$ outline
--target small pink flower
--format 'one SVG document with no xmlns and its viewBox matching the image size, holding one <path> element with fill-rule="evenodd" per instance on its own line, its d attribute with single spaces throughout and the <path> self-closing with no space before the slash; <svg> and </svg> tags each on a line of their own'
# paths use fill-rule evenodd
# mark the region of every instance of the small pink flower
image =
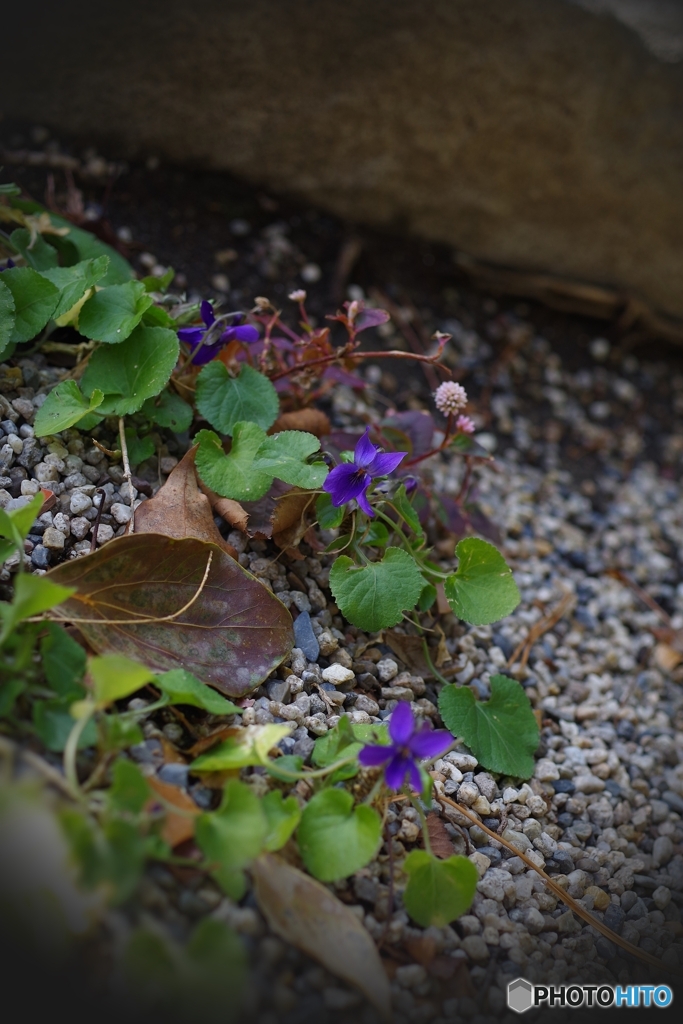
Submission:
<svg viewBox="0 0 683 1024">
<path fill-rule="evenodd" d="M 468 400 L 466 391 L 463 386 L 456 382 L 451 381 L 447 381 L 438 386 L 434 394 L 434 400 L 437 409 L 445 415 L 451 415 L 456 413 L 465 408 Z"/>
<path fill-rule="evenodd" d="M 471 417 L 460 415 L 456 422 L 456 429 L 461 432 L 467 434 L 473 434 L 475 430 L 475 424 Z"/>
</svg>

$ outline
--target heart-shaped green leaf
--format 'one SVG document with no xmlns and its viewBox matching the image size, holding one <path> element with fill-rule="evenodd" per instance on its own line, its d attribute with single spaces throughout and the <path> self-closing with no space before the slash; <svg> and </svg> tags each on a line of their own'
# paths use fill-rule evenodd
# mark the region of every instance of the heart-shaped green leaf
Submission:
<svg viewBox="0 0 683 1024">
<path fill-rule="evenodd" d="M 485 768 L 520 778 L 530 778 L 534 769 L 534 755 L 539 739 L 539 728 L 528 698 L 519 682 L 502 675 L 496 675 L 490 678 L 491 696 L 488 701 L 478 701 L 469 687 L 444 686 L 439 697 L 439 709 L 446 727 L 466 743 Z"/>
<path fill-rule="evenodd" d="M 101 280 L 106 275 L 109 264 L 109 258 L 103 255 L 96 258 L 82 261 L 70 267 L 55 267 L 43 271 L 43 276 L 49 280 L 60 290 L 60 294 L 57 306 L 52 316 L 55 320 L 72 310 L 76 303 L 80 301 L 88 290 Z"/>
<path fill-rule="evenodd" d="M 145 311 L 153 304 L 153 298 L 146 293 L 143 283 L 136 281 L 128 282 L 104 288 L 89 298 L 80 311 L 78 321 L 78 331 L 86 337 L 103 342 L 117 344 L 125 340 L 139 324 Z"/>
<path fill-rule="evenodd" d="M 9 341 L 22 342 L 32 340 L 43 328 L 51 318 L 58 302 L 59 294 L 57 287 L 36 271 L 28 267 L 16 267 L 3 271 L 2 283 L 11 292 L 14 303 L 15 321 Z"/>
<path fill-rule="evenodd" d="M 268 378 L 248 365 L 242 367 L 237 377 L 232 377 L 222 362 L 215 360 L 205 365 L 198 376 L 196 390 L 196 405 L 199 412 L 216 430 L 224 434 L 232 435 L 235 424 L 242 422 L 252 422 L 266 430 L 274 423 L 279 411 L 279 401 L 276 390 Z"/>
<path fill-rule="evenodd" d="M 174 669 L 157 677 L 156 682 L 171 704 L 182 704 L 198 707 L 212 714 L 219 715 L 229 715 L 238 713 L 242 710 L 184 669 Z"/>
<path fill-rule="evenodd" d="M 257 796 L 250 787 L 236 779 L 227 781 L 220 808 L 215 812 L 199 816 L 196 823 L 195 836 L 197 843 L 205 855 L 214 865 L 214 875 L 227 893 L 237 900 L 244 893 L 245 885 L 242 869 L 261 852 L 268 832 L 268 821 Z"/>
<path fill-rule="evenodd" d="M 264 844 L 264 849 L 269 852 L 273 852 L 282 848 L 296 829 L 301 819 L 301 811 L 296 797 L 290 796 L 284 799 L 281 790 L 272 790 L 262 799 L 262 807 L 268 821 L 268 832 Z"/>
<path fill-rule="evenodd" d="M 90 397 L 96 388 L 104 392 L 105 398 L 98 411 L 103 414 L 122 416 L 137 412 L 148 398 L 156 396 L 168 381 L 178 359 L 179 345 L 175 332 L 162 328 L 153 328 L 141 326 L 136 328 L 124 342 L 116 346 L 102 346 L 93 353 L 83 377 L 82 386 L 84 393 Z"/>
<path fill-rule="evenodd" d="M 414 608 L 424 586 L 424 581 L 413 558 L 401 548 L 389 547 L 381 560 L 358 568 L 347 555 L 336 558 L 330 573 L 330 588 L 340 609 L 349 622 L 367 631 L 374 631 L 398 624 L 404 610 Z"/>
<path fill-rule="evenodd" d="M 150 532 L 117 538 L 94 553 L 56 567 L 44 578 L 76 588 L 76 593 L 54 613 L 76 624 L 96 652 L 118 652 L 162 672 L 181 667 L 229 696 L 241 696 L 261 683 L 283 661 L 293 645 L 292 617 L 279 599 L 218 546 L 191 538 L 175 539 Z M 212 561 L 202 588 L 210 555 Z M 168 616 L 167 621 L 153 621 Z"/>
<path fill-rule="evenodd" d="M 444 586 L 445 595 L 452 610 L 458 617 L 471 624 L 480 625 L 495 622 L 510 614 L 519 603 L 520 595 L 511 570 L 498 550 L 492 544 L 471 536 L 459 542 L 455 552 L 459 560 L 458 570 L 446 579 Z"/>
<path fill-rule="evenodd" d="M 332 881 L 349 876 L 369 862 L 376 855 L 381 839 L 381 819 L 375 810 L 363 804 L 354 809 L 352 795 L 343 790 L 333 788 L 324 790 L 314 796 L 305 807 L 297 835 L 302 858 L 308 871 L 320 881 Z"/>
<path fill-rule="evenodd" d="M 404 862 L 403 869 L 410 877 L 403 895 L 403 901 L 406 909 L 415 922 L 424 927 L 445 927 L 468 910 L 474 897 L 479 875 L 474 864 L 467 857 L 453 856 L 441 861 L 426 851 L 413 849 Z"/>
<path fill-rule="evenodd" d="M 327 466 L 322 461 L 310 464 L 305 460 L 320 449 L 320 440 L 312 434 L 296 430 L 287 430 L 265 438 L 258 451 L 253 466 L 255 473 L 267 473 L 294 486 L 313 489 L 321 487 L 328 473 Z"/>
<path fill-rule="evenodd" d="M 97 409 L 102 403 L 104 396 L 101 390 L 94 389 L 89 398 L 85 397 L 75 381 L 67 380 L 58 384 L 48 395 L 45 401 L 36 414 L 34 424 L 35 435 L 39 437 L 60 432 L 78 423 L 83 417 Z"/>
<path fill-rule="evenodd" d="M 266 494 L 273 481 L 273 474 L 255 471 L 254 459 L 266 436 L 263 430 L 254 422 L 235 423 L 231 452 L 226 456 L 219 437 L 213 431 L 201 430 L 194 439 L 199 446 L 195 458 L 195 464 L 202 481 L 219 495 L 239 500 L 255 500 Z"/>
<path fill-rule="evenodd" d="M 13 295 L 9 288 L 2 283 L 2 279 L 0 279 L 0 358 L 2 357 L 6 349 L 9 345 L 13 333 L 15 321 L 15 307 Z"/>
<path fill-rule="evenodd" d="M 209 772 L 234 770 L 255 765 L 262 765 L 267 762 L 270 750 L 292 732 L 292 723 L 270 723 L 262 725 L 254 725 L 243 728 L 236 728 L 233 734 L 210 750 L 198 756 L 192 763 L 192 770 L 198 772 L 205 771 Z"/>
<path fill-rule="evenodd" d="M 165 389 L 158 398 L 150 399 L 145 403 L 142 411 L 151 421 L 176 433 L 182 433 L 190 428 L 193 417 L 192 407 L 177 395 Z"/>
</svg>

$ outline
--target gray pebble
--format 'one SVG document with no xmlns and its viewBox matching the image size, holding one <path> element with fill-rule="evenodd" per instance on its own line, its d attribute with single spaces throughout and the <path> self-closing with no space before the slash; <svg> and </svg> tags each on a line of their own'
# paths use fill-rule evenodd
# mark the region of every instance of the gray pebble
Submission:
<svg viewBox="0 0 683 1024">
<path fill-rule="evenodd" d="M 320 650 L 318 641 L 313 631 L 310 615 L 308 610 L 301 610 L 300 613 L 294 621 L 294 634 L 296 646 L 309 661 L 314 662 L 318 659 Z M 297 675 L 301 673 L 295 672 Z"/>
</svg>

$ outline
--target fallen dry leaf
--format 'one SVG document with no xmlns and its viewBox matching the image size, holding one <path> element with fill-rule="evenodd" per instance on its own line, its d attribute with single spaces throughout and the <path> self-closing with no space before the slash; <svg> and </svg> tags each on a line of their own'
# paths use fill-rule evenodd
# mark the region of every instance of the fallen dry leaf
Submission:
<svg viewBox="0 0 683 1024">
<path fill-rule="evenodd" d="M 426 817 L 427 826 L 431 849 L 435 856 L 441 859 L 447 859 L 455 853 L 454 845 L 450 836 L 446 829 L 445 824 L 441 817 L 434 812 L 429 812 Z"/>
<path fill-rule="evenodd" d="M 653 653 L 655 664 L 663 671 L 668 674 L 674 670 L 683 660 L 683 654 L 674 647 L 666 643 L 657 643 Z"/>
<path fill-rule="evenodd" d="M 425 677 L 432 674 L 425 660 L 423 648 L 423 639 L 418 636 L 398 633 L 388 629 L 384 635 L 384 641 L 400 659 L 404 662 L 408 669 Z"/>
<path fill-rule="evenodd" d="M 161 836 L 173 849 L 194 836 L 195 819 L 201 812 L 190 796 L 178 787 L 164 782 L 155 776 L 151 776 L 147 780 L 150 787 L 162 800 L 166 815 L 161 831 Z M 175 814 L 167 805 L 168 803 L 183 813 Z M 153 796 L 150 803 L 154 803 Z"/>
<path fill-rule="evenodd" d="M 172 471 L 167 480 L 154 497 L 141 503 L 135 511 L 134 523 L 136 534 L 153 533 L 181 539 L 191 537 L 217 545 L 233 558 L 238 559 L 237 551 L 223 539 L 215 524 L 209 499 L 199 488 L 194 464 L 197 445 L 189 450 Z"/>
<path fill-rule="evenodd" d="M 282 413 L 268 431 L 270 435 L 285 430 L 296 430 L 303 431 L 313 434 L 319 438 L 330 433 L 331 429 L 330 420 L 324 412 L 313 408 L 306 408 L 295 411 Z"/>
<path fill-rule="evenodd" d="M 324 886 L 274 854 L 263 854 L 251 866 L 257 901 L 272 930 L 282 938 L 320 962 L 332 973 L 359 988 L 385 1019 L 391 1019 L 391 995 L 389 982 L 374 942 L 356 915 Z"/>
<path fill-rule="evenodd" d="M 76 593 L 52 612 L 55 618 L 72 622 L 98 653 L 116 651 L 159 671 L 182 667 L 229 696 L 241 696 L 255 688 L 284 660 L 294 643 L 292 621 L 288 610 L 275 596 L 222 549 L 192 538 L 177 539 L 149 533 L 120 537 L 92 554 L 60 565 L 48 574 L 53 581 L 76 588 Z"/>
</svg>

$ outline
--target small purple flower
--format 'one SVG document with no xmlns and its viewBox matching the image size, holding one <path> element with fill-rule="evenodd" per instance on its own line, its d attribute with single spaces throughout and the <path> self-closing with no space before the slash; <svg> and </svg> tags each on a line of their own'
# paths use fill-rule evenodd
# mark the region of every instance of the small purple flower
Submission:
<svg viewBox="0 0 683 1024">
<path fill-rule="evenodd" d="M 342 464 L 331 471 L 323 484 L 323 489 L 331 495 L 332 503 L 337 508 L 355 498 L 360 507 L 368 516 L 373 517 L 374 513 L 368 502 L 367 493 L 373 478 L 387 475 L 395 470 L 407 453 L 406 452 L 384 453 L 368 439 L 369 427 L 355 446 L 353 463 Z"/>
<path fill-rule="evenodd" d="M 427 721 L 417 728 L 410 705 L 405 702 L 399 702 L 391 715 L 388 728 L 390 737 L 393 742 L 389 745 L 372 745 L 364 747 L 359 754 L 359 762 L 366 767 L 377 767 L 386 764 L 385 779 L 388 788 L 399 790 L 408 776 L 411 787 L 420 792 L 422 787 L 418 766 L 419 761 L 428 758 L 437 757 L 445 752 L 453 741 L 453 737 L 447 730 L 433 730 Z"/>
<path fill-rule="evenodd" d="M 213 328 L 217 320 L 210 302 L 203 300 L 200 310 L 204 326 L 181 328 L 178 332 L 179 340 L 189 345 L 192 351 L 190 361 L 195 365 L 203 365 L 211 361 L 224 346 L 233 339 L 249 343 L 257 341 L 259 337 L 258 330 L 253 326 L 248 324 L 231 326 L 219 334 Z"/>
<path fill-rule="evenodd" d="M 16 265 L 12 259 L 8 258 L 4 267 L 0 267 L 0 272 L 3 272 L 5 270 L 10 269 L 15 267 Z"/>
</svg>

